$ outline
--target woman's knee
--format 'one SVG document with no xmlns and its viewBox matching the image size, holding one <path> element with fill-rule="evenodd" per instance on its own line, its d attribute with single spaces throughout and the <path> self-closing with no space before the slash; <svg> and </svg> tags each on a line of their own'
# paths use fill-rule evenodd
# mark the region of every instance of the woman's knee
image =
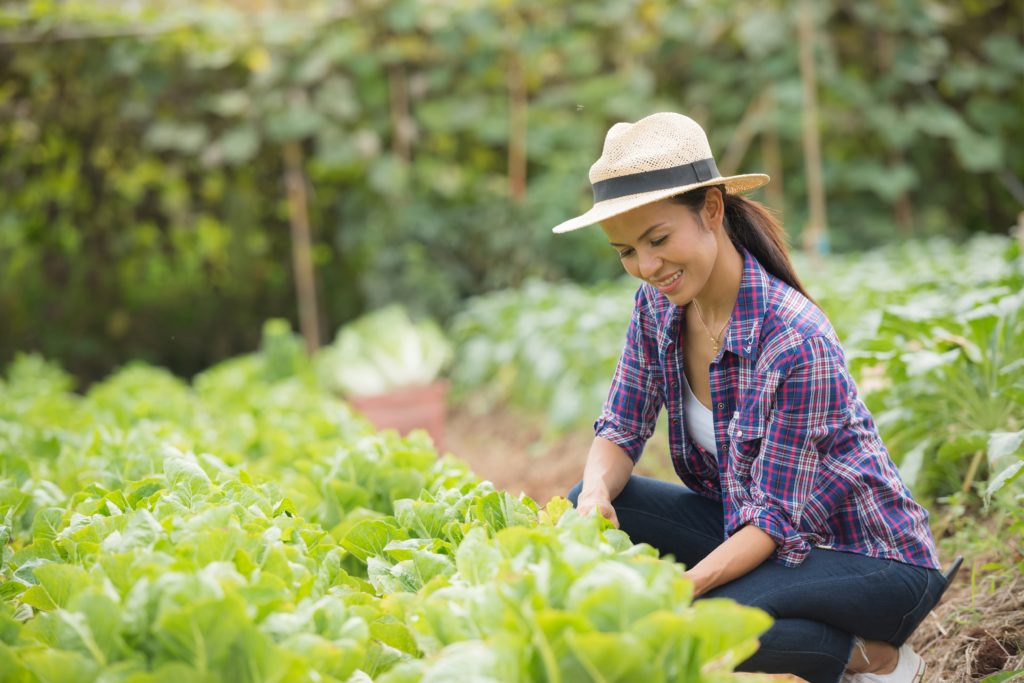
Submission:
<svg viewBox="0 0 1024 683">
<path fill-rule="evenodd" d="M 800 619 L 779 619 L 759 639 L 760 645 L 757 651 L 737 667 L 737 671 L 759 671 L 769 673 L 784 673 L 793 674 L 813 683 L 833 683 L 841 679 L 852 648 L 852 635 L 843 631 L 816 621 Z"/>
</svg>

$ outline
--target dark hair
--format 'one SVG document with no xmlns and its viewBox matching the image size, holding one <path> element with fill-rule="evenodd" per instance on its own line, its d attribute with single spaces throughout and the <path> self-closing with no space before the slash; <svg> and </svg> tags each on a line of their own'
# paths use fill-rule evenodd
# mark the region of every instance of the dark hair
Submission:
<svg viewBox="0 0 1024 683">
<path fill-rule="evenodd" d="M 785 236 L 781 223 L 769 208 L 760 203 L 735 194 L 728 194 L 724 185 L 705 186 L 670 198 L 672 202 L 686 206 L 699 217 L 699 211 L 704 205 L 707 193 L 713 186 L 721 192 L 724 203 L 724 223 L 728 237 L 737 248 L 741 247 L 750 252 L 767 271 L 813 301 L 803 286 L 789 257 Z"/>
</svg>

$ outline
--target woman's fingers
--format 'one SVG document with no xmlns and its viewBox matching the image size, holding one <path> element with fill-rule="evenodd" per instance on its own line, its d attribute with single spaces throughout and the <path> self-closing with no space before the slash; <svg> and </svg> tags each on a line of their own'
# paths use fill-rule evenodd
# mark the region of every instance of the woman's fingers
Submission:
<svg viewBox="0 0 1024 683">
<path fill-rule="evenodd" d="M 578 508 L 580 513 L 585 515 L 594 510 L 607 519 L 617 528 L 619 528 L 619 522 L 614 508 L 609 500 L 603 498 L 597 499 L 584 499 L 582 496 L 579 500 Z"/>
<path fill-rule="evenodd" d="M 617 530 L 620 525 L 614 508 L 610 502 L 606 502 L 598 508 L 599 512 L 614 525 Z"/>
</svg>

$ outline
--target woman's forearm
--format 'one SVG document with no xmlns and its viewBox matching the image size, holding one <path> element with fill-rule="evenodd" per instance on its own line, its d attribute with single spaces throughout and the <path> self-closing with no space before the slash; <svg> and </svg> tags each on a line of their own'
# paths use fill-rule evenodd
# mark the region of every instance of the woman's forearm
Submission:
<svg viewBox="0 0 1024 683">
<path fill-rule="evenodd" d="M 634 464 L 625 451 L 615 444 L 601 437 L 595 437 L 589 452 L 583 475 L 583 485 L 581 494 L 603 493 L 611 500 L 617 497 L 628 481 L 634 467 Z"/>
<path fill-rule="evenodd" d="M 630 478 L 634 464 L 627 454 L 617 445 L 601 437 L 596 437 L 592 443 L 584 470 L 583 485 L 576 506 L 584 515 L 595 509 L 618 527 L 618 520 L 611 503 L 621 492 Z"/>
<path fill-rule="evenodd" d="M 739 530 L 685 573 L 694 583 L 695 595 L 700 595 L 712 589 L 730 582 L 746 574 L 762 563 L 773 554 L 777 546 L 776 542 L 765 532 L 757 527 L 748 524 Z"/>
</svg>

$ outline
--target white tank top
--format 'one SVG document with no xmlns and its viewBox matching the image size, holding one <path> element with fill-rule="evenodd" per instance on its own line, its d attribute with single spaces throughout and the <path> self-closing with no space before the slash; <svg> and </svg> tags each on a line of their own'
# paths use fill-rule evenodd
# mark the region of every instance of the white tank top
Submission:
<svg viewBox="0 0 1024 683">
<path fill-rule="evenodd" d="M 717 447 L 715 438 L 713 416 L 712 410 L 703 405 L 695 395 L 690 386 L 684 372 L 680 372 L 683 377 L 684 395 L 685 425 L 687 433 L 692 439 L 707 451 L 717 457 Z"/>
</svg>

